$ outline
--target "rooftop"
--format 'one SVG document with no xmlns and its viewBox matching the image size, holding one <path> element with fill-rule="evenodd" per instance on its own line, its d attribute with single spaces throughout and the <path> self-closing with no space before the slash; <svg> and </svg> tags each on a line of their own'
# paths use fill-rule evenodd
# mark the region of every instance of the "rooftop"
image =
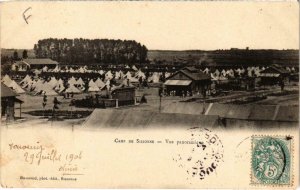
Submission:
<svg viewBox="0 0 300 190">
<path fill-rule="evenodd" d="M 6 84 L 1 83 L 1 98 L 4 97 L 14 97 L 18 95 L 11 89 L 5 85 Z"/>
<path fill-rule="evenodd" d="M 56 65 L 59 63 L 51 59 L 47 58 L 36 58 L 34 59 L 24 59 L 20 62 L 23 62 L 30 65 Z"/>
<path fill-rule="evenodd" d="M 114 109 L 95 109 L 91 115 L 87 119 L 84 125 L 91 127 L 100 127 L 107 128 L 105 127 L 122 128 L 153 128 L 163 126 L 166 128 L 169 127 L 178 127 L 182 128 L 183 127 L 188 128 L 200 126 L 199 125 L 200 122 L 202 126 L 209 127 L 214 127 L 218 125 L 218 116 L 210 116 L 194 115 L 175 113 L 161 113 L 149 111 L 145 111 L 125 109 L 118 110 Z"/>
<path fill-rule="evenodd" d="M 197 69 L 194 67 L 186 67 L 182 69 L 174 73 L 174 74 L 167 78 L 167 79 L 171 79 L 172 77 L 178 73 L 181 73 L 185 75 L 189 78 L 193 80 L 199 81 L 200 80 L 209 80 L 211 79 L 210 76 Z"/>
<path fill-rule="evenodd" d="M 274 73 L 283 74 L 287 74 L 290 72 L 288 71 L 282 67 L 277 64 L 273 64 L 273 65 L 261 72 L 262 73 Z"/>
</svg>

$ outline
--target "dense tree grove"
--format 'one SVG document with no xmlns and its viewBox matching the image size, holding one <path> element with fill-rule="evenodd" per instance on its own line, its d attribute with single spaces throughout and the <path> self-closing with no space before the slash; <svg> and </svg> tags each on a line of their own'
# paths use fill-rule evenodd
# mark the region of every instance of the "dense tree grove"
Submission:
<svg viewBox="0 0 300 190">
<path fill-rule="evenodd" d="M 14 61 L 15 60 L 19 60 L 18 52 L 16 51 L 14 51 L 13 56 Z"/>
<path fill-rule="evenodd" d="M 27 50 L 24 50 L 22 54 L 22 58 L 25 59 L 29 58 L 28 57 L 28 53 Z"/>
<path fill-rule="evenodd" d="M 35 54 L 37 58 L 50 58 L 57 61 L 64 63 L 75 64 L 98 63 L 114 63 L 118 64 L 127 63 L 144 63 L 147 59 L 147 48 L 143 45 L 135 41 L 129 40 L 120 40 L 98 39 L 92 39 L 94 40 L 86 39 L 56 39 L 51 38 L 47 39 L 39 40 L 38 43 L 34 45 Z"/>
</svg>

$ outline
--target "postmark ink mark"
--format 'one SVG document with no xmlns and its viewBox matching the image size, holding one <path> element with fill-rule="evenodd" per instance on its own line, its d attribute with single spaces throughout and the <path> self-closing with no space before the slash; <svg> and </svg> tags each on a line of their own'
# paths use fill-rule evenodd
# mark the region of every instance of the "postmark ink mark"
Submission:
<svg viewBox="0 0 300 190">
<path fill-rule="evenodd" d="M 183 147 L 181 151 L 176 158 L 172 159 L 180 165 L 177 166 L 185 169 L 187 175 L 188 175 L 187 179 L 191 179 L 202 180 L 216 172 L 217 169 L 221 162 L 223 162 L 223 158 L 224 150 L 223 145 L 220 139 L 216 134 L 209 130 L 204 128 L 205 129 L 198 127 L 190 129 L 189 128 L 190 136 L 188 140 L 189 143 L 182 146 L 190 146 L 188 147 Z"/>
<path fill-rule="evenodd" d="M 23 18 L 25 21 L 27 25 L 28 23 L 29 25 L 28 20 L 32 15 L 27 12 L 33 8 L 29 7 L 23 12 Z"/>
<path fill-rule="evenodd" d="M 291 136 L 286 136 L 286 140 L 290 140 L 294 138 Z"/>
<path fill-rule="evenodd" d="M 251 184 L 270 185 L 290 185 L 291 181 L 291 140 L 287 140 L 286 137 L 258 136 L 259 137 L 253 136 L 252 139 L 252 155 L 251 162 L 252 160 L 251 171 Z"/>
</svg>

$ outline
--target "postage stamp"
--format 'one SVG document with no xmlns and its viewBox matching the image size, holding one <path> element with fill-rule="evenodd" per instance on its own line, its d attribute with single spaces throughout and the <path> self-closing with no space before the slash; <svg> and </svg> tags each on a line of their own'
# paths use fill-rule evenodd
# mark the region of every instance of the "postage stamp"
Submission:
<svg viewBox="0 0 300 190">
<path fill-rule="evenodd" d="M 252 140 L 251 171 L 251 185 L 291 185 L 292 176 L 291 172 L 292 168 L 292 137 L 274 136 L 252 136 Z"/>
</svg>

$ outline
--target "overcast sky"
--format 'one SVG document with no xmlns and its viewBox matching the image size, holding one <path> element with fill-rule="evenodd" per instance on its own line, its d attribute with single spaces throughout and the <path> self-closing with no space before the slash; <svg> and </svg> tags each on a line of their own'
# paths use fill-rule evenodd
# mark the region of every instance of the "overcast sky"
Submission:
<svg viewBox="0 0 300 190">
<path fill-rule="evenodd" d="M 48 38 L 87 38 L 91 39 L 100 38 L 135 40 L 144 44 L 150 49 L 178 50 L 193 49 L 203 49 L 210 50 L 217 49 L 242 48 L 249 47 L 253 49 L 299 49 L 299 8 L 297 2 L 289 2 L 283 3 L 275 2 L 271 3 L 235 2 L 146 2 L 49 2 L 45 3 L 27 1 L 29 2 L 17 2 L 1 3 L 1 48 L 8 48 L 32 49 L 39 39 Z M 28 7 L 32 7 L 25 14 L 26 16 L 33 15 L 28 19 L 29 25 L 24 20 L 22 14 Z"/>
</svg>

